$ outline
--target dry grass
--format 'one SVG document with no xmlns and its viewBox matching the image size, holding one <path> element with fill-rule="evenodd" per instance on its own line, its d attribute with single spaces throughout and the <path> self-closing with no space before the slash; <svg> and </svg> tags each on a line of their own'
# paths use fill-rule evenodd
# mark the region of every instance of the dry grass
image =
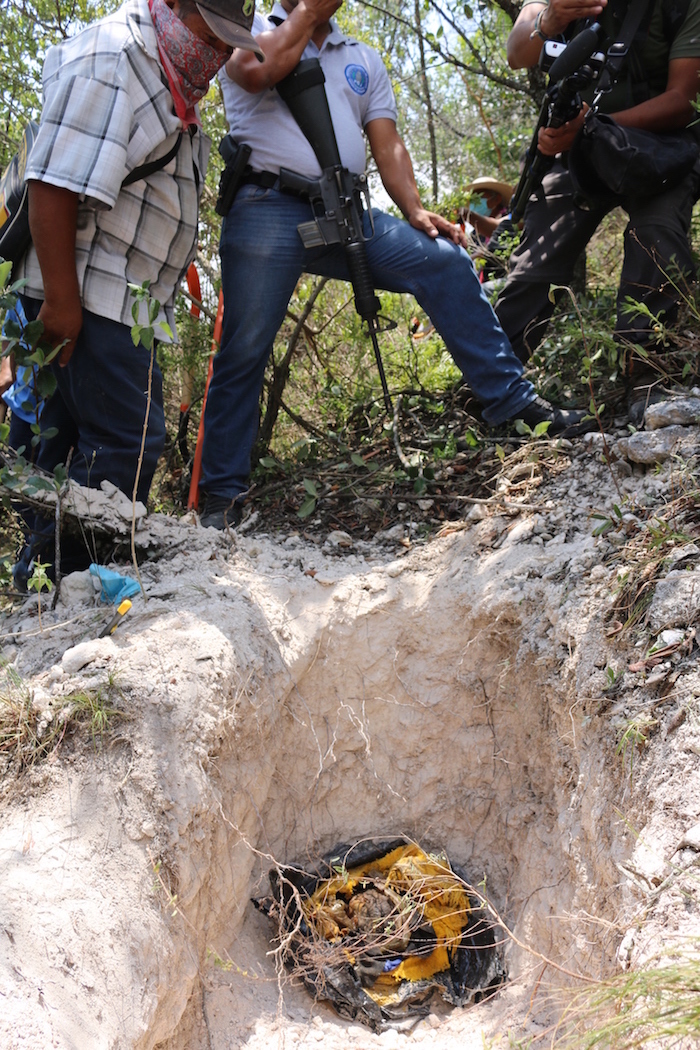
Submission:
<svg viewBox="0 0 700 1050">
<path fill-rule="evenodd" d="M 120 692 L 111 680 L 106 687 L 82 691 L 59 698 L 49 707 L 41 708 L 34 702 L 31 692 L 16 679 L 10 678 L 0 693 L 0 775 L 3 779 L 18 776 L 25 771 L 54 756 L 66 737 L 81 729 L 89 733 L 94 747 L 100 747 L 104 736 L 116 721 L 121 721 L 129 716 L 114 701 Z"/>
</svg>

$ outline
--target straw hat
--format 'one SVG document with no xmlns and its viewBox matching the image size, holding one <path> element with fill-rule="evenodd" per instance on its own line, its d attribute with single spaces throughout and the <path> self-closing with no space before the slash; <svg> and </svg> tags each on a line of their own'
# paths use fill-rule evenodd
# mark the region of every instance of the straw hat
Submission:
<svg viewBox="0 0 700 1050">
<path fill-rule="evenodd" d="M 514 191 L 512 186 L 499 180 L 484 176 L 478 178 L 465 187 L 465 192 L 486 192 L 490 191 L 499 194 L 506 204 L 510 201 Z"/>
</svg>

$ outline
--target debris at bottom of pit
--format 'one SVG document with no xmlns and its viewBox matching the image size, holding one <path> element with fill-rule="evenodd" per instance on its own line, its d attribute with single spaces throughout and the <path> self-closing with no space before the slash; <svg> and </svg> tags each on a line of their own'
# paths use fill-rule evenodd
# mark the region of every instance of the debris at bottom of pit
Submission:
<svg viewBox="0 0 700 1050">
<path fill-rule="evenodd" d="M 496 935 L 497 926 L 483 899 L 469 886 L 460 869 L 452 864 L 444 851 L 427 851 L 408 839 L 369 839 L 338 847 L 313 864 L 290 864 L 269 870 L 271 896 L 253 899 L 254 905 L 275 922 L 277 939 L 286 967 L 302 980 L 314 997 L 330 1001 L 340 1015 L 362 1022 L 376 1031 L 407 1018 L 428 1015 L 430 998 L 436 993 L 453 1006 L 465 1006 L 501 984 L 505 976 Z"/>
</svg>

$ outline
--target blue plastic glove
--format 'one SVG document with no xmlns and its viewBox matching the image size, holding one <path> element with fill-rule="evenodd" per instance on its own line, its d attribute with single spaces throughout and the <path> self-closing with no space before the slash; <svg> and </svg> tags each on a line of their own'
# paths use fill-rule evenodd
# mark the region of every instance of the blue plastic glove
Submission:
<svg viewBox="0 0 700 1050">
<path fill-rule="evenodd" d="M 138 582 L 105 567 L 92 563 L 89 567 L 90 573 L 99 578 L 101 585 L 101 601 L 118 605 L 123 600 L 139 592 L 140 588 Z"/>
</svg>

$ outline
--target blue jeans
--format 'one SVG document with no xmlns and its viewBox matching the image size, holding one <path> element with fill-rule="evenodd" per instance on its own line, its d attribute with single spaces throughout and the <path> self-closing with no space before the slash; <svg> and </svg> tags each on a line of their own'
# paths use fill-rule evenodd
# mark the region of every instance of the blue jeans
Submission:
<svg viewBox="0 0 700 1050">
<path fill-rule="evenodd" d="M 201 486 L 208 492 L 232 498 L 247 489 L 251 452 L 258 429 L 258 406 L 265 368 L 290 298 L 302 272 L 349 280 L 342 249 L 337 245 L 305 250 L 296 227 L 312 218 L 309 203 L 274 190 L 248 185 L 241 188 L 223 224 L 221 239 L 222 278 L 225 307 L 221 348 L 214 360 L 213 376 L 206 406 Z M 413 295 L 434 324 L 477 399 L 482 403 L 484 419 L 492 425 L 513 417 L 536 396 L 481 289 L 468 254 L 443 237 L 433 240 L 404 221 L 374 210 L 375 235 L 365 242 L 375 288 Z M 370 235 L 369 218 L 365 215 L 365 234 Z"/>
<path fill-rule="evenodd" d="M 102 480 L 110 481 L 131 498 L 133 491 L 146 408 L 150 353 L 142 346 L 134 347 L 130 327 L 83 310 L 83 325 L 70 361 L 64 369 L 55 363 L 51 366 L 57 381 L 57 389 L 46 403 L 41 416 L 42 429 L 57 428 L 57 437 L 40 442 L 37 464 L 50 471 L 59 463 L 63 463 L 71 446 L 73 450 L 69 471 L 70 477 L 83 486 L 98 488 Z M 150 412 L 137 498 L 145 503 L 158 459 L 164 447 L 165 437 L 161 371 L 154 361 Z M 42 302 L 22 296 L 28 319 L 37 317 Z"/>
</svg>

